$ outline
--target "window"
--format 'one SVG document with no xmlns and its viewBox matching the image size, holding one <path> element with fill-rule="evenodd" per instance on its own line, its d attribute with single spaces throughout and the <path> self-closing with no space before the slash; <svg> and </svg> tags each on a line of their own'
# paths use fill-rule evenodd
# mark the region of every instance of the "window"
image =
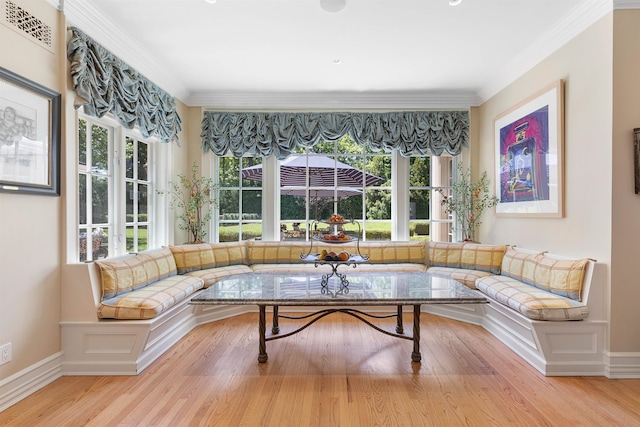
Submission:
<svg viewBox="0 0 640 427">
<path fill-rule="evenodd" d="M 441 205 L 442 197 L 439 190 L 450 195 L 453 163 L 453 157 L 443 156 L 438 157 L 424 156 L 412 156 L 409 160 L 409 177 L 410 208 L 409 227 L 411 240 L 452 241 L 452 217 L 446 213 Z"/>
<path fill-rule="evenodd" d="M 423 240 L 450 241 L 452 218 L 444 212 L 440 204 L 441 196 L 439 190 L 450 192 L 453 162 L 451 157 L 418 156 L 403 158 L 397 153 L 378 153 L 356 144 L 348 135 L 335 142 L 322 141 L 307 149 L 300 149 L 285 159 L 276 161 L 253 157 L 234 158 L 230 157 L 215 158 L 219 188 L 217 224 L 213 233 L 220 242 L 261 238 L 277 240 L 307 240 L 326 231 L 327 225 L 321 222 L 336 213 L 359 224 L 346 224 L 343 231 L 366 240 Z M 275 167 L 279 167 L 280 184 L 276 190 L 264 186 L 263 179 L 276 179 Z M 280 194 L 275 200 L 263 200 L 264 194 Z M 397 204 L 406 205 L 406 209 L 397 209 L 392 200 Z M 329 171 L 319 171 L 326 166 Z"/>
<path fill-rule="evenodd" d="M 262 188 L 261 181 L 255 179 L 251 180 L 243 178 L 243 170 L 259 171 L 256 176 L 261 176 L 262 158 L 246 157 L 241 158 L 227 157 L 220 157 L 218 163 L 218 186 L 219 190 L 218 203 L 219 212 L 217 232 L 218 242 L 225 242 L 261 238 L 262 234 Z"/>
<path fill-rule="evenodd" d="M 348 135 L 335 142 L 323 141 L 306 150 L 302 149 L 281 162 L 280 177 L 281 181 L 280 196 L 280 227 L 282 239 L 307 239 L 311 236 L 327 233 L 329 228 L 323 221 L 335 213 L 342 215 L 346 220 L 355 222 L 343 225 L 343 233 L 364 239 L 391 240 L 391 155 L 387 153 L 375 153 L 355 143 Z"/>
<path fill-rule="evenodd" d="M 154 208 L 154 193 L 153 172 L 155 145 L 151 140 L 145 140 L 134 132 L 126 131 L 114 121 L 107 119 L 98 119 L 80 116 L 78 123 L 79 136 L 78 169 L 78 222 L 79 240 L 78 261 L 85 261 L 140 251 L 156 246 L 153 237 L 154 229 L 150 226 Z"/>
</svg>

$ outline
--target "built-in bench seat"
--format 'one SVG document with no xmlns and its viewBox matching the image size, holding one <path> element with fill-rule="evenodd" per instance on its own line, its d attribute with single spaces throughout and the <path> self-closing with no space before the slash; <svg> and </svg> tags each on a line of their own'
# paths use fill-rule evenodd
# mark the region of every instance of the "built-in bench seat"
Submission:
<svg viewBox="0 0 640 427">
<path fill-rule="evenodd" d="M 187 304 L 194 292 L 213 285 L 223 277 L 246 272 L 267 272 L 288 273 L 304 271 L 330 272 L 331 266 L 306 262 L 300 256 L 310 251 L 309 243 L 304 241 L 286 242 L 249 241 L 213 244 L 179 245 L 86 264 L 87 275 L 83 283 L 81 274 L 67 282 L 63 291 L 63 313 L 62 330 L 65 374 L 137 374 L 196 325 L 246 312 L 253 308 L 192 306 Z M 554 257 L 539 253 L 519 250 L 503 245 L 495 245 L 385 241 L 353 243 L 329 247 L 369 255 L 369 262 L 356 265 L 358 272 L 395 271 L 410 272 L 426 270 L 434 274 L 450 277 L 487 295 L 490 305 L 424 307 L 426 311 L 482 325 L 504 341 L 543 373 L 563 374 L 562 370 L 549 371 L 546 367 L 549 355 L 542 346 L 523 353 L 517 340 L 547 339 L 538 335 L 541 330 L 559 331 L 557 320 L 584 319 L 577 322 L 587 326 L 579 329 L 568 345 L 581 348 L 561 350 L 570 358 L 583 353 L 585 344 L 579 333 L 597 324 L 597 330 L 584 339 L 596 340 L 594 351 L 601 353 L 605 322 L 599 307 L 594 316 L 588 303 L 589 293 L 599 288 L 600 282 L 594 286 L 593 260 L 566 260 L 553 264 Z M 583 374 L 598 374 L 592 360 Z M 542 329 L 534 324 L 542 319 L 549 324 Z M 573 266 L 569 274 L 565 274 L 567 265 Z M 551 342 L 552 354 L 557 343 Z M 557 290 L 563 287 L 564 296 Z"/>
</svg>

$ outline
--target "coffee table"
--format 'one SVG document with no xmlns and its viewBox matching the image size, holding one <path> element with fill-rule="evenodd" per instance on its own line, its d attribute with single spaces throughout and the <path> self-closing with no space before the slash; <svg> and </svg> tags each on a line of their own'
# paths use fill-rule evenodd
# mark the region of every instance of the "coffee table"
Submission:
<svg viewBox="0 0 640 427">
<path fill-rule="evenodd" d="M 227 277 L 201 292 L 191 299 L 190 303 L 197 305 L 257 305 L 259 309 L 259 351 L 258 360 L 261 364 L 267 361 L 266 342 L 287 337 L 296 334 L 327 315 L 334 313 L 344 313 L 356 318 L 375 329 L 390 336 L 413 341 L 412 362 L 420 362 L 420 314 L 422 304 L 470 304 L 487 303 L 487 299 L 480 293 L 465 286 L 454 280 L 435 276 L 427 272 L 415 273 L 354 273 L 349 275 L 348 287 L 339 278 L 334 277 L 324 286 L 322 273 L 309 272 L 301 274 L 246 273 Z M 280 306 L 299 306 L 328 307 L 306 315 L 292 316 L 279 313 Z M 296 320 L 305 319 L 307 323 L 291 332 L 280 334 L 279 320 L 284 318 Z M 402 314 L 404 306 L 413 306 L 413 332 L 410 336 L 404 333 Z M 381 319 L 396 317 L 395 332 L 386 330 L 366 319 Z M 376 314 L 363 312 L 360 307 L 390 306 L 396 308 L 393 313 Z M 271 335 L 266 334 L 266 307 L 273 307 Z"/>
</svg>

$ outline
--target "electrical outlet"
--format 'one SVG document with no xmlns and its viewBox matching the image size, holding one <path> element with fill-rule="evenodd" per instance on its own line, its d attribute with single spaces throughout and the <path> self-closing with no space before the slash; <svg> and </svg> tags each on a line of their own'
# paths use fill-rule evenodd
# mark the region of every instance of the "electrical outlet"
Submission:
<svg viewBox="0 0 640 427">
<path fill-rule="evenodd" d="M 3 344 L 0 348 L 0 365 L 10 362 L 12 354 L 11 353 L 11 343 Z"/>
</svg>

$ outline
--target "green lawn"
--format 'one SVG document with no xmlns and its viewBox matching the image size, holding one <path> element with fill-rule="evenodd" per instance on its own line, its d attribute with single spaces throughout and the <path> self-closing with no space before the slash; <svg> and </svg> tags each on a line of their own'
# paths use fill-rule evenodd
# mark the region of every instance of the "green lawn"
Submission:
<svg viewBox="0 0 640 427">
<path fill-rule="evenodd" d="M 384 222 L 367 222 L 367 239 L 376 240 L 389 240 L 391 235 L 391 224 L 389 220 Z M 242 225 L 243 240 L 260 237 L 262 233 L 262 223 L 247 223 Z M 222 225 L 220 228 L 220 241 L 238 241 L 239 226 L 235 225 Z M 343 225 L 344 231 L 356 235 L 359 229 L 357 223 L 348 223 Z M 417 236 L 412 234 L 411 240 L 429 240 L 429 235 L 421 235 Z M 318 229 L 329 229 L 330 225 L 323 223 L 318 223 Z M 293 222 L 284 222 L 287 226 L 287 230 L 293 230 Z M 304 234 L 306 228 L 300 227 L 301 234 Z"/>
</svg>

